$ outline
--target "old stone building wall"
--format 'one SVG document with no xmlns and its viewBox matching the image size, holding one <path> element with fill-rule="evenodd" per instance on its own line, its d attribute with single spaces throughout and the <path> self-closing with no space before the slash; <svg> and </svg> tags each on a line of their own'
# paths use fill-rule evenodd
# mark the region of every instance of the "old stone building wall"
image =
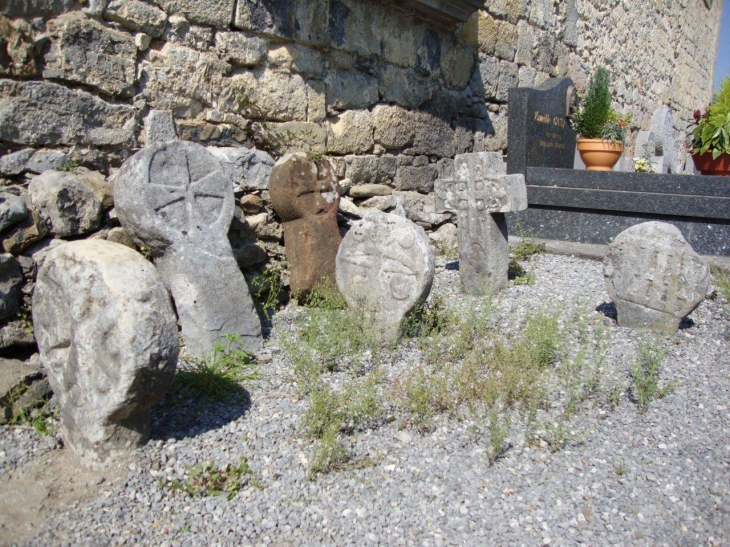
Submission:
<svg viewBox="0 0 730 547">
<path fill-rule="evenodd" d="M 581 90 L 597 65 L 606 64 L 612 71 L 617 106 L 646 128 L 653 110 L 668 102 L 676 111 L 676 130 L 684 131 L 694 110 L 709 102 L 722 3 L 716 0 L 709 9 L 703 0 L 564 0 L 451 0 L 440 5 L 456 5 L 466 15 L 480 5 L 484 8 L 464 20 L 420 7 L 434 2 L 369 0 L 0 0 L 0 179 L 5 195 L 26 200 L 28 208 L 4 222 L 0 237 L 5 251 L 18 255 L 45 238 L 64 237 L 45 226 L 27 195 L 28 181 L 48 169 L 82 170 L 100 182 L 148 140 L 145 120 L 153 109 L 171 111 L 180 137 L 210 146 L 256 148 L 277 156 L 294 149 L 330 157 L 352 201 L 343 200 L 343 224 L 358 216 L 357 206 L 392 207 L 399 201 L 411 219 L 434 231 L 452 218 L 435 212 L 431 194 L 435 178 L 450 174 L 454 155 L 467 151 L 507 151 L 507 92 L 513 86 L 535 86 L 551 76 L 571 76 Z M 242 267 L 259 264 L 280 251 L 281 229 L 268 203 L 265 180 L 237 186 L 239 205 L 250 217 L 240 227 Z M 86 235 L 121 238 L 113 208 L 107 210 Z M 32 259 L 23 272 L 27 281 L 34 273 Z M 21 209 L 18 199 L 0 199 Z"/>
<path fill-rule="evenodd" d="M 596 66 L 603 63 L 612 69 L 617 106 L 633 113 L 636 124 L 646 129 L 652 111 L 667 102 L 676 110 L 676 129 L 685 130 L 693 110 L 709 102 L 722 3 L 717 1 L 709 9 L 702 0 L 640 2 L 571 0 L 490 0 L 466 22 L 446 26 L 395 8 L 396 3 L 371 0 L 209 0 L 93 0 L 86 6 L 71 0 L 4 0 L 0 5 L 7 53 L 1 60 L 0 74 L 19 83 L 5 83 L 0 138 L 6 145 L 76 146 L 80 161 L 106 167 L 117 164 L 133 147 L 144 144 L 143 117 L 149 109 L 173 110 L 182 138 L 210 144 L 255 146 L 278 152 L 303 147 L 335 157 L 374 155 L 381 159 L 338 160 L 340 174 L 356 183 L 364 178 L 390 183 L 397 189 L 428 191 L 433 178 L 449 168 L 446 159 L 461 151 L 506 150 L 507 90 L 514 85 L 534 85 L 551 76 L 570 76 L 581 89 Z M 103 157 L 91 150 L 83 158 L 79 147 L 104 148 Z M 98 104 L 80 117 L 75 105 Z M 65 104 L 65 109 L 48 114 L 54 101 Z M 49 96 L 49 101 L 29 102 L 30 96 Z M 41 119 L 57 127 L 36 128 Z M 28 79 L 65 87 L 26 83 Z M 16 123 L 25 114 L 37 120 Z"/>
</svg>

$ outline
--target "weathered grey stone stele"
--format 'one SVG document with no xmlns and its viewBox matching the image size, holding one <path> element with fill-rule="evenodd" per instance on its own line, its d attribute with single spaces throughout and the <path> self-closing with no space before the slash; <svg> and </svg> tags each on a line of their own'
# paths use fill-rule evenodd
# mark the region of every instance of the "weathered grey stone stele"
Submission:
<svg viewBox="0 0 730 547">
<path fill-rule="evenodd" d="M 196 356 L 203 357 L 212 353 L 214 344 L 227 334 L 241 335 L 243 350 L 257 352 L 261 342 L 261 325 L 245 280 L 234 258 L 227 234 L 234 212 L 234 197 L 230 174 L 212 154 L 199 144 L 181 141 L 152 144 L 128 159 L 114 178 L 116 209 L 121 223 L 139 245 L 148 247 L 164 281 L 171 291 L 178 313 L 186 346 Z"/>
<path fill-rule="evenodd" d="M 619 326 L 654 330 L 671 333 L 676 331 L 682 319 L 694 310 L 705 297 L 708 288 L 710 272 L 706 263 L 690 246 L 676 227 L 670 224 L 661 222 L 646 222 L 634 226 L 620 233 L 609 246 L 604 263 L 604 276 L 608 293 L 616 306 Z"/>
<path fill-rule="evenodd" d="M 167 390 L 174 376 L 179 348 L 176 320 L 168 292 L 154 266 L 133 250 L 121 245 L 96 239 L 66 243 L 52 250 L 39 271 L 33 298 L 33 322 L 42 362 L 60 406 L 61 432 L 65 441 L 80 457 L 84 463 L 93 467 L 107 465 L 145 442 L 148 437 L 150 422 L 149 409 L 160 400 Z"/>
<path fill-rule="evenodd" d="M 430 242 L 423 228 L 402 216 L 369 210 L 361 221 L 356 222 L 343 239 L 336 257 L 336 278 L 338 287 L 349 307 L 362 311 L 366 325 L 376 328 L 384 341 L 397 338 L 402 320 L 417 304 L 425 301 L 430 291 L 434 274 L 434 258 Z"/>
<path fill-rule="evenodd" d="M 455 212 L 457 216 L 460 279 L 465 292 L 474 295 L 484 295 L 507 286 L 508 281 L 509 249 L 505 213 L 520 211 L 527 208 L 526 188 L 523 174 L 507 175 L 500 153 L 481 152 L 457 155 L 454 164 L 454 179 L 438 179 L 435 184 L 436 212 Z"/>
</svg>

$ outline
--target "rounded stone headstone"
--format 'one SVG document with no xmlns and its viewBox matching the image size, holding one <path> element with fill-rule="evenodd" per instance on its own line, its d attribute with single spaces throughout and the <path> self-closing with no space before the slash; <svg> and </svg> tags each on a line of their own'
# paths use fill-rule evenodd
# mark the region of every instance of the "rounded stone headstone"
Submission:
<svg viewBox="0 0 730 547">
<path fill-rule="evenodd" d="M 42 362 L 47 372 L 49 382 L 59 401 L 62 437 L 87 465 L 94 467 L 107 464 L 147 441 L 150 421 L 149 409 L 158 402 L 169 388 L 175 372 L 179 347 L 177 322 L 168 293 L 155 267 L 136 252 L 122 245 L 96 239 L 68 243 L 51 250 L 39 271 L 33 298 L 33 322 Z"/>
<path fill-rule="evenodd" d="M 261 325 L 244 277 L 236 261 L 227 235 L 234 213 L 234 194 L 230 171 L 204 147 L 193 142 L 170 141 L 150 145 L 126 160 L 114 177 L 116 210 L 121 224 L 138 245 L 148 247 L 162 278 L 172 294 L 179 317 L 186 346 L 196 357 L 205 358 L 213 352 L 217 342 L 229 334 L 239 337 L 241 349 L 254 353 L 261 348 Z"/>
<path fill-rule="evenodd" d="M 691 248 L 675 225 L 661 222 L 646 222 L 631 227 L 619 234 L 609 246 L 604 263 L 604 276 L 608 293 L 616 306 L 619 326 L 655 330 L 671 333 L 676 331 L 682 319 L 694 310 L 705 297 L 708 288 L 710 272 L 707 263 Z"/>
<path fill-rule="evenodd" d="M 397 336 L 402 319 L 419 303 L 425 301 L 430 291 L 434 274 L 434 259 L 431 245 L 424 229 L 402 216 L 375 211 L 370 211 L 352 227 L 343 239 L 336 258 L 336 278 L 338 287 L 349 307 L 361 310 L 366 318 L 380 330 L 383 339 L 392 339 Z"/>
</svg>

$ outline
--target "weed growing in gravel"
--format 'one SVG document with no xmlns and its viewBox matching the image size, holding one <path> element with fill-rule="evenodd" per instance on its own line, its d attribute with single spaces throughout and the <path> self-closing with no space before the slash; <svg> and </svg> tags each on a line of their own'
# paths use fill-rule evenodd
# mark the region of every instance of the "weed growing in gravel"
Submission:
<svg viewBox="0 0 730 547">
<path fill-rule="evenodd" d="M 179 369 L 175 376 L 173 388 L 178 391 L 188 392 L 192 390 L 199 393 L 210 400 L 227 402 L 244 392 L 241 382 L 257 379 L 258 374 L 253 356 L 244 351 L 239 349 L 242 342 L 239 335 L 227 334 L 225 343 L 221 342 L 216 343 L 212 354 L 204 360 L 192 362 L 189 368 Z"/>
<path fill-rule="evenodd" d="M 309 395 L 309 406 L 302 422 L 305 434 L 316 441 L 309 468 L 310 479 L 316 474 L 345 464 L 349 458 L 349 451 L 341 438 L 343 434 L 349 434 L 368 421 L 377 419 L 382 414 L 382 407 L 377 390 L 383 374 L 376 370 L 361 378 L 354 378 L 347 381 L 337 390 L 325 382 L 319 379 Z"/>
<path fill-rule="evenodd" d="M 721 269 L 716 267 L 712 267 L 712 272 L 714 279 L 714 283 L 717 289 L 723 297 L 725 299 L 726 303 L 730 304 L 730 272 Z"/>
<path fill-rule="evenodd" d="M 511 253 L 516 260 L 524 260 L 536 254 L 544 253 L 545 249 L 544 244 L 536 242 L 527 232 L 523 227 L 519 221 L 517 221 L 516 226 L 520 242 L 511 249 Z"/>
<path fill-rule="evenodd" d="M 454 260 L 458 258 L 458 247 L 449 245 L 443 242 L 437 243 L 436 248 L 436 252 L 447 260 Z"/>
<path fill-rule="evenodd" d="M 281 347 L 294 364 L 294 374 L 299 390 L 309 401 L 308 409 L 302 420 L 304 434 L 315 441 L 309 468 L 310 479 L 318 473 L 341 467 L 348 462 L 350 453 L 343 436 L 350 434 L 368 421 L 376 420 L 382 413 L 382 405 L 378 393 L 378 386 L 383 378 L 378 366 L 390 355 L 390 348 L 384 345 L 377 335 L 376 326 L 367 323 L 366 315 L 360 310 L 342 309 L 343 302 L 340 293 L 321 288 L 310 293 L 307 302 L 311 307 L 294 318 L 292 332 L 281 334 Z M 334 388 L 323 376 L 335 371 L 345 373 L 345 379 Z"/>
<path fill-rule="evenodd" d="M 535 285 L 535 278 L 534 274 L 527 272 L 522 265 L 518 263 L 516 258 L 512 257 L 509 262 L 508 271 L 508 278 L 513 281 L 513 285 L 517 286 L 522 285 Z"/>
<path fill-rule="evenodd" d="M 0 412 L 12 412 L 7 423 L 11 425 L 34 429 L 42 437 L 51 434 L 55 431 L 54 423 L 57 407 L 52 407 L 49 399 L 50 395 L 46 395 L 42 397 L 33 397 L 27 402 L 22 401 L 28 394 L 32 387 L 26 384 L 21 384 L 10 391 L 4 398 L 0 399 Z"/>
<path fill-rule="evenodd" d="M 307 306 L 331 311 L 338 310 L 343 310 L 348 307 L 337 287 L 323 277 L 318 284 L 305 296 L 302 299 L 302 304 Z"/>
<path fill-rule="evenodd" d="M 471 311 L 449 324 L 439 333 L 431 336 L 422 346 L 422 365 L 396 378 L 392 389 L 394 401 L 409 413 L 412 424 L 420 428 L 426 428 L 436 413 L 448 411 L 454 415 L 464 409 L 477 418 L 489 418 L 489 440 L 494 459 L 501 453 L 509 430 L 509 420 L 498 416 L 508 416 L 510 410 L 519 409 L 527 414 L 543 401 L 545 392 L 542 382 L 542 372 L 555 361 L 560 351 L 561 337 L 555 316 L 542 312 L 529 319 L 512 339 L 502 340 L 490 325 L 488 305 L 485 309 L 470 307 Z"/>
<path fill-rule="evenodd" d="M 191 496 L 204 495 L 226 495 L 229 501 L 248 483 L 260 489 L 260 485 L 250 469 L 246 458 L 241 458 L 241 463 L 236 465 L 227 464 L 221 467 L 214 462 L 208 462 L 200 463 L 188 468 L 187 476 L 184 481 L 172 481 L 172 488 L 182 491 Z"/>
<path fill-rule="evenodd" d="M 265 271 L 262 276 L 258 276 L 254 278 L 251 284 L 254 290 L 253 295 L 254 302 L 258 304 L 264 317 L 270 320 L 275 312 L 284 289 L 281 279 L 281 273 L 276 267 Z"/>
<path fill-rule="evenodd" d="M 633 387 L 633 398 L 642 411 L 646 411 L 651 401 L 662 398 L 674 388 L 672 381 L 662 388 L 659 387 L 659 383 L 662 363 L 666 355 L 666 350 L 658 339 L 643 339 L 638 342 L 636 350 L 638 356 L 630 371 Z"/>
</svg>

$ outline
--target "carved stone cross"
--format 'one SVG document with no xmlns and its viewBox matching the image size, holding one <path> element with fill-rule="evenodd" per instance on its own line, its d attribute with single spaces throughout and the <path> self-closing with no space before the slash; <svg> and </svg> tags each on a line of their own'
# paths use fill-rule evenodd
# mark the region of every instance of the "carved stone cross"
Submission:
<svg viewBox="0 0 730 547">
<path fill-rule="evenodd" d="M 474 295 L 483 295 L 506 286 L 508 281 L 509 253 L 505 213 L 520 211 L 527 208 L 526 188 L 523 174 L 507 175 L 500 153 L 481 152 L 457 155 L 454 164 L 454 178 L 436 180 L 435 187 L 436 213 L 453 212 L 457 214 L 460 279 L 465 292 Z"/>
</svg>

